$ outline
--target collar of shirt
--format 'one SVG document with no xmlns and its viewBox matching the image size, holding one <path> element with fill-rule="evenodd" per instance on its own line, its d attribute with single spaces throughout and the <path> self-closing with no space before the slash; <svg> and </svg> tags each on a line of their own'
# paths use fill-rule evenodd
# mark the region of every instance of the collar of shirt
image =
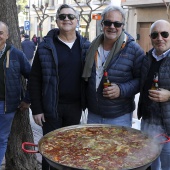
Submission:
<svg viewBox="0 0 170 170">
<path fill-rule="evenodd" d="M 4 47 L 0 52 L 0 59 L 4 53 L 6 48 L 6 43 Z"/>
<path fill-rule="evenodd" d="M 158 56 L 157 54 L 156 56 L 156 52 L 155 48 L 152 52 L 153 57 L 157 60 L 155 61 L 159 61 L 166 57 L 167 57 L 168 53 L 169 55 L 170 49 L 165 52 L 162 54 Z"/>
</svg>

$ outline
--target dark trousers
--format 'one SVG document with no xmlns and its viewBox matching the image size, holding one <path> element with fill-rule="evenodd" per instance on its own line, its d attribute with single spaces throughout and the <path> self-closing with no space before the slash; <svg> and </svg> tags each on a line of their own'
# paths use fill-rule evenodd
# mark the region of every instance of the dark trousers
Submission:
<svg viewBox="0 0 170 170">
<path fill-rule="evenodd" d="M 76 125 L 80 123 L 80 120 L 82 112 L 81 106 L 79 102 L 78 103 L 70 104 L 59 104 L 58 107 L 57 111 L 58 115 L 57 118 L 50 119 L 46 118 L 46 122 L 43 123 L 43 135 L 44 135 L 50 132 L 59 128 L 72 125 Z M 49 170 L 50 167 L 50 170 L 56 170 L 56 168 L 51 168 L 43 156 L 42 161 L 42 170 Z"/>
</svg>

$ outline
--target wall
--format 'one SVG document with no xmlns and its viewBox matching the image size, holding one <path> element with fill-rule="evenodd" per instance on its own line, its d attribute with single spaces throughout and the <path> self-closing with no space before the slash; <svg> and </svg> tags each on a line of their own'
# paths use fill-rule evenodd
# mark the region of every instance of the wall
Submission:
<svg viewBox="0 0 170 170">
<path fill-rule="evenodd" d="M 128 9 L 130 10 L 125 9 L 126 13 L 126 17 L 125 30 L 126 31 L 129 33 L 136 39 L 136 34 L 137 26 L 136 22 L 137 24 L 137 18 L 136 9 Z"/>
<path fill-rule="evenodd" d="M 163 7 L 158 6 L 160 7 L 153 7 L 137 8 L 129 8 L 129 10 L 125 9 L 127 11 L 126 14 L 126 23 L 125 28 L 127 32 L 128 32 L 136 39 L 137 32 L 138 32 L 137 28 L 137 24 L 141 22 L 153 22 L 159 19 L 164 19 L 168 21 L 170 21 L 168 18 L 166 11 L 166 7 L 162 6 Z"/>
</svg>

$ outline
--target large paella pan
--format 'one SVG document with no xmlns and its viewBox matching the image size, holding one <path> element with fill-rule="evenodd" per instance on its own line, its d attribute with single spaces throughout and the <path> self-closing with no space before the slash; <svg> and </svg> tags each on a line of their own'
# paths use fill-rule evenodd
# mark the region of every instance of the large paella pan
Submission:
<svg viewBox="0 0 170 170">
<path fill-rule="evenodd" d="M 80 125 L 70 126 L 58 129 L 49 133 L 42 137 L 38 144 L 38 150 L 42 155 L 48 161 L 50 165 L 60 170 L 128 170 L 133 169 L 140 170 L 144 170 L 159 156 L 160 152 L 161 144 L 156 140 L 151 138 L 147 135 L 138 130 L 130 128 L 120 126 L 116 126 L 103 124 L 88 124 L 86 125 Z M 24 146 L 29 145 L 37 146 L 29 143 L 23 143 L 22 149 L 28 153 L 36 153 L 37 151 L 26 150 Z"/>
</svg>

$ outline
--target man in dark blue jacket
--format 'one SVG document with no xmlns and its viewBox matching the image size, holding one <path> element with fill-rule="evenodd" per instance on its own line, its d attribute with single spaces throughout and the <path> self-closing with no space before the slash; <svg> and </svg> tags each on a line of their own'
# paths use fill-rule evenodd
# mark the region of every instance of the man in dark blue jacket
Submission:
<svg viewBox="0 0 170 170">
<path fill-rule="evenodd" d="M 10 133 L 12 123 L 16 110 L 19 109 L 23 111 L 29 108 L 30 103 L 28 91 L 26 91 L 26 95 L 22 102 L 21 100 L 23 95 L 22 91 L 23 87 L 20 85 L 22 85 L 21 80 L 21 76 L 23 76 L 27 79 L 28 79 L 31 68 L 31 66 L 26 58 L 25 54 L 21 51 L 12 46 L 13 45 L 6 44 L 6 40 L 8 39 L 8 31 L 9 33 L 8 27 L 5 23 L 0 21 L 0 166 L 2 163 L 2 161 L 5 154 L 8 140 L 8 137 Z"/>
<path fill-rule="evenodd" d="M 30 41 L 29 36 L 30 35 L 25 34 L 24 37 L 24 39 L 21 43 L 22 50 L 26 56 L 28 60 L 30 63 L 31 65 L 32 63 L 32 59 L 33 61 L 34 54 L 36 47 L 33 41 Z"/>
<path fill-rule="evenodd" d="M 29 86 L 31 99 L 31 107 L 34 120 L 36 124 L 42 126 L 43 131 L 43 135 L 53 130 L 66 126 L 72 125 L 79 124 L 82 112 L 83 90 L 83 82 L 81 77 L 82 73 L 85 55 L 88 48 L 90 44 L 88 40 L 79 35 L 79 33 L 75 30 L 78 23 L 78 15 L 76 11 L 70 6 L 65 4 L 58 8 L 56 16 L 56 22 L 59 29 L 55 29 L 51 30 L 39 45 L 33 62 L 30 78 L 30 82 Z M 49 165 L 48 165 L 43 158 L 42 165 L 42 169 L 45 170 L 49 169 Z"/>
<path fill-rule="evenodd" d="M 87 122 L 92 123 L 111 124 L 132 127 L 132 115 L 135 108 L 135 104 L 134 99 L 135 94 L 139 92 L 140 73 L 142 62 L 144 55 L 142 48 L 138 45 L 130 35 L 124 31 L 125 15 L 123 9 L 120 7 L 109 5 L 102 13 L 102 19 L 101 23 L 103 31 L 103 33 L 96 38 L 92 43 L 88 52 L 84 69 L 83 76 L 88 82 L 87 91 L 88 114 L 88 118 Z M 105 89 L 103 85 L 104 81 L 103 75 L 104 71 L 108 71 L 108 78 L 111 84 L 111 85 Z"/>
</svg>

